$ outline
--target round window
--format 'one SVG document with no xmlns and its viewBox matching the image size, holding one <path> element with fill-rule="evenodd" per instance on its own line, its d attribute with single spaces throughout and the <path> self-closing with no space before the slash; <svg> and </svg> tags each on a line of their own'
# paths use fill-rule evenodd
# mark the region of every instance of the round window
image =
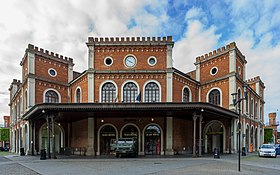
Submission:
<svg viewBox="0 0 280 175">
<path fill-rule="evenodd" d="M 52 68 L 51 67 L 48 71 L 49 75 L 53 77 L 55 77 L 57 74 L 56 70 Z"/>
<path fill-rule="evenodd" d="M 151 57 L 148 59 L 148 63 L 150 66 L 154 66 L 157 62 L 156 58 L 155 57 Z"/>
<path fill-rule="evenodd" d="M 113 63 L 113 59 L 110 57 L 106 57 L 104 60 L 104 64 L 107 66 L 111 66 Z"/>
<path fill-rule="evenodd" d="M 218 68 L 217 67 L 213 67 L 210 71 L 210 74 L 213 75 L 217 74 L 218 70 Z"/>
</svg>

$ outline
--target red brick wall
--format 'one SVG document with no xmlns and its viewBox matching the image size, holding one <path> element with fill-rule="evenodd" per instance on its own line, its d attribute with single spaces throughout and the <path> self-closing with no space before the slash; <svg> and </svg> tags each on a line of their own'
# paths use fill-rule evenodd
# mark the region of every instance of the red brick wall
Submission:
<svg viewBox="0 0 280 175">
<path fill-rule="evenodd" d="M 75 122 L 72 123 L 72 134 L 71 143 L 71 147 L 87 147 L 88 145 L 88 121 L 89 120 L 85 119 L 83 120 L 82 120 Z"/>
<path fill-rule="evenodd" d="M 25 79 L 28 71 L 28 63 L 27 54 L 25 54 L 23 60 L 24 60 L 23 63 L 22 67 L 23 79 Z"/>
<path fill-rule="evenodd" d="M 229 73 L 229 54 L 228 52 L 224 54 L 211 59 L 202 63 L 201 62 L 200 69 L 200 80 L 201 82 L 205 82 L 219 78 L 225 76 Z M 217 67 L 218 69 L 218 71 L 216 75 L 212 75 L 211 76 L 210 71 L 213 67 Z"/>
<path fill-rule="evenodd" d="M 53 81 L 61 83 L 68 83 L 68 65 L 64 63 L 59 62 L 51 59 L 42 57 L 43 56 L 36 55 L 35 62 L 35 73 L 38 77 Z M 48 71 L 51 67 L 52 68 L 56 70 L 57 74 L 57 76 L 53 77 L 49 75 Z"/>
<path fill-rule="evenodd" d="M 238 75 L 243 81 L 244 73 L 244 64 L 241 60 L 237 54 L 236 58 L 237 57 L 236 63 L 236 67 L 237 77 Z M 241 73 L 239 76 L 239 73 L 238 66 L 239 68 L 240 67 Z"/>
<path fill-rule="evenodd" d="M 47 82 L 38 80 L 36 80 L 36 84 L 35 101 L 36 104 L 43 103 L 43 99 L 44 91 L 47 89 L 54 89 L 59 92 L 59 93 L 61 97 L 61 102 L 64 103 L 68 102 L 68 87 L 66 86 L 59 85 L 52 83 Z"/>
<path fill-rule="evenodd" d="M 201 91 L 201 102 L 207 102 L 207 93 L 213 88 L 219 88 L 222 92 L 221 91 L 222 99 L 222 107 L 227 108 L 229 108 L 229 93 L 228 95 L 229 89 L 229 80 L 227 79 L 223 79 L 225 80 L 222 80 L 207 84 L 208 85 L 203 85 Z"/>
<path fill-rule="evenodd" d="M 183 151 L 183 147 L 185 147 L 185 150 L 188 151 L 192 151 L 193 139 L 193 122 L 191 121 L 186 120 L 177 118 L 174 118 L 173 123 L 173 142 L 174 148 L 172 148 L 176 151 Z M 190 118 L 192 117 L 191 115 Z"/>
<path fill-rule="evenodd" d="M 70 88 L 71 98 L 71 102 L 74 103 L 75 101 L 75 95 L 77 94 L 75 94 L 77 87 L 80 87 L 81 88 L 81 92 L 82 100 L 81 102 L 85 103 L 88 102 L 88 78 L 87 74 L 83 75 L 85 76 L 79 77 L 79 79 L 72 84 Z"/>
<path fill-rule="evenodd" d="M 166 78 L 165 74 L 152 74 L 154 75 L 146 74 L 95 74 L 94 85 L 95 90 L 94 95 L 95 100 L 93 101 L 99 101 L 99 91 L 100 85 L 104 82 L 108 80 L 112 80 L 113 81 L 117 84 L 118 88 L 118 98 L 120 102 L 121 96 L 121 90 L 122 84 L 129 80 L 132 80 L 138 83 L 140 91 L 141 91 L 142 99 L 143 102 L 144 100 L 143 88 L 145 83 L 150 80 L 154 80 L 158 82 L 160 84 L 161 88 L 161 100 L 162 102 L 166 101 Z"/>
<path fill-rule="evenodd" d="M 173 81 L 173 102 L 182 102 L 182 93 L 183 87 L 187 86 L 190 89 L 192 97 L 192 102 L 198 101 L 198 86 L 189 80 L 187 79 L 174 74 Z"/>
<path fill-rule="evenodd" d="M 96 71 L 97 70 L 151 70 L 165 70 L 166 66 L 166 46 L 109 46 L 95 46 L 94 59 L 95 57 L 94 63 Z M 124 65 L 124 61 L 125 57 L 130 54 L 131 54 L 135 56 L 137 60 L 137 65 L 133 68 L 128 68 Z M 157 64 L 154 66 L 150 66 L 148 63 L 148 59 L 150 56 L 154 56 L 157 60 Z M 113 64 L 110 66 L 106 66 L 104 63 L 104 59 L 108 56 L 109 56 L 114 59 L 113 60 Z"/>
</svg>

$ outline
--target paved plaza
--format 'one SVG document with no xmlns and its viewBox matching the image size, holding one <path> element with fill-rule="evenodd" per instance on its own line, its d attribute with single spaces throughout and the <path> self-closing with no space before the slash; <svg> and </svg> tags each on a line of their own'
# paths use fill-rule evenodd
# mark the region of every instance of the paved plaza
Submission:
<svg viewBox="0 0 280 175">
<path fill-rule="evenodd" d="M 232 154 L 230 155 L 222 155 L 220 159 L 215 159 L 211 156 L 198 158 L 184 157 L 159 157 L 155 158 L 151 157 L 129 158 L 103 158 L 75 157 L 58 157 L 58 159 L 54 159 L 40 160 L 40 156 L 25 156 L 11 155 L 3 157 L 0 157 L 0 174 L 9 175 L 17 174 L 24 175 L 34 175 L 38 174 L 47 175 L 65 175 L 63 174 L 72 175 L 83 174 L 106 175 L 118 174 L 125 175 L 180 175 L 184 174 L 201 175 L 199 174 L 208 175 L 218 175 L 222 174 L 233 175 L 238 174 L 259 175 L 263 174 L 276 175 L 280 174 L 280 156 L 276 158 L 260 158 L 255 154 L 244 157 L 241 160 L 241 172 L 237 171 L 238 167 L 236 154 Z"/>
</svg>

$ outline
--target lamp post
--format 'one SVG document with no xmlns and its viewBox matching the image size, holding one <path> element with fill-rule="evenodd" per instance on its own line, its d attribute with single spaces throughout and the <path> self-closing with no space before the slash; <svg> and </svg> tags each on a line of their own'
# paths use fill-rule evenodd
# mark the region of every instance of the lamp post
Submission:
<svg viewBox="0 0 280 175">
<path fill-rule="evenodd" d="M 244 98 L 241 98 L 241 94 L 235 93 L 233 93 L 231 94 L 233 98 L 233 104 L 234 106 L 238 105 L 238 114 L 239 118 L 238 122 L 239 120 L 238 125 L 238 170 L 240 173 L 240 148 L 241 140 L 240 142 L 241 136 L 241 124 L 240 120 L 241 116 L 241 107 L 240 102 L 241 104 L 242 100 L 246 100 L 247 102 L 247 91 L 245 91 L 244 94 Z M 236 98 L 237 96 L 238 98 L 238 99 Z"/>
</svg>

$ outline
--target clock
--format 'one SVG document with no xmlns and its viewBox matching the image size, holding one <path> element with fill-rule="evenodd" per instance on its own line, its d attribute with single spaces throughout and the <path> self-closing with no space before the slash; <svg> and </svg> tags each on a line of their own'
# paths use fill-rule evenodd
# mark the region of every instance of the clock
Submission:
<svg viewBox="0 0 280 175">
<path fill-rule="evenodd" d="M 125 59 L 125 65 L 130 68 L 134 67 L 136 64 L 136 58 L 132 56 L 127 56 Z"/>
</svg>

